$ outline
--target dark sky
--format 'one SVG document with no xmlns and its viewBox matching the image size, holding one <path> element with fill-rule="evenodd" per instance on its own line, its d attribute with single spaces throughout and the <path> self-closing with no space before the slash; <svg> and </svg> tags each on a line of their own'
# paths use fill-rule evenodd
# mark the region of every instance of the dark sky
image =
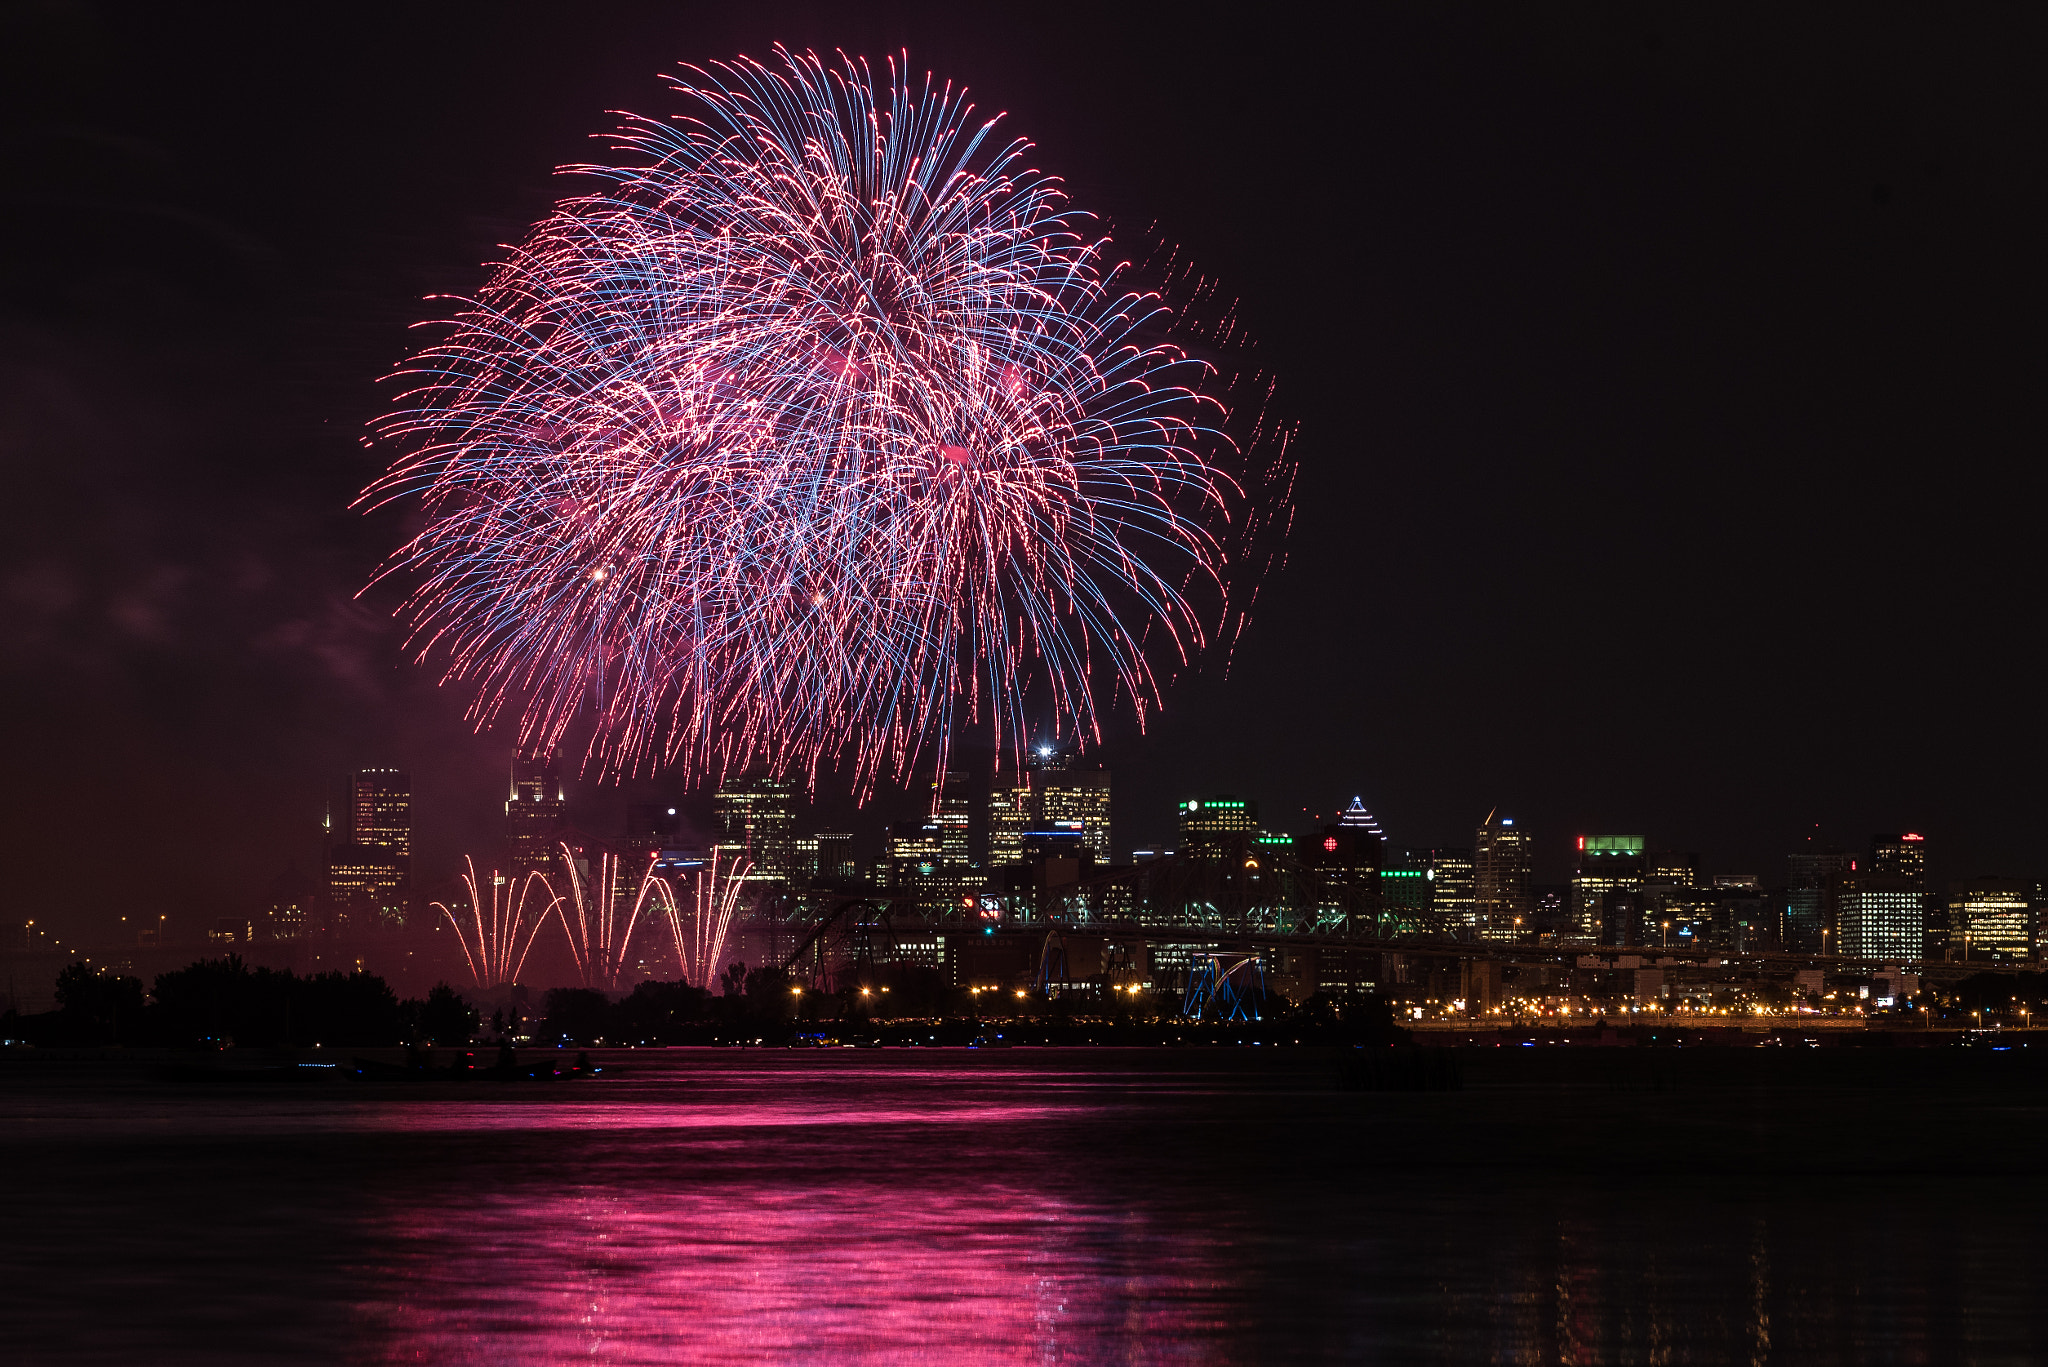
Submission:
<svg viewBox="0 0 2048 1367">
<path fill-rule="evenodd" d="M 551 168 L 586 155 L 614 109 L 668 110 L 662 70 L 784 43 L 881 55 L 897 47 L 1010 115 L 1085 205 L 1128 232 L 1155 224 L 1234 290 L 1302 430 L 1296 534 L 1234 664 L 1182 682 L 1150 735 L 1119 728 L 1102 754 L 1117 772 L 1119 845 L 1166 838 L 1172 799 L 1232 790 L 1279 818 L 1363 795 L 1399 844 L 1462 843 L 1496 803 L 1535 828 L 1542 876 L 1560 877 L 1573 834 L 1625 829 L 1771 880 L 1812 825 L 1845 844 L 1900 827 L 1930 832 L 1946 874 L 2044 870 L 2039 612 L 2048 134 L 2040 12 L 2015 6 L 1791 17 L 1774 9 L 1510 6 L 1494 16 L 1417 4 L 1336 22 L 1327 6 L 1171 5 L 1112 19 L 1053 5 L 440 5 L 225 8 L 42 3 L 0 8 L 5 210 L 0 227 L 0 432 L 9 507 L 0 560 L 10 896 L 22 914 L 104 924 L 131 908 L 194 915 L 247 902 L 294 856 L 348 766 L 396 762 L 414 771 L 423 877 L 489 840 L 510 740 L 467 733 L 460 702 L 399 657 L 387 596 L 353 597 L 396 532 L 343 506 L 376 468 L 358 441 L 430 292 L 463 292 L 562 188 Z"/>
</svg>

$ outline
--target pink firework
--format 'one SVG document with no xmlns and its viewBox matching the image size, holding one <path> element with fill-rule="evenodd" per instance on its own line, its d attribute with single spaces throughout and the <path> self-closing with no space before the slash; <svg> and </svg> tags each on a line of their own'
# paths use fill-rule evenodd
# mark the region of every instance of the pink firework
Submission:
<svg viewBox="0 0 2048 1367">
<path fill-rule="evenodd" d="M 493 870 L 486 895 L 472 859 L 466 859 L 463 880 L 469 895 L 469 907 L 464 915 L 439 902 L 430 903 L 451 921 L 477 988 L 491 988 L 517 981 L 536 935 L 555 909 L 556 900 L 545 878 L 534 872 L 521 879 L 508 879 Z"/>
<path fill-rule="evenodd" d="M 952 86 L 778 49 L 775 59 L 685 69 L 674 83 L 690 112 L 669 121 L 634 118 L 615 138 L 620 164 L 569 168 L 599 188 L 563 201 L 404 373 L 413 383 L 380 431 L 406 451 L 365 499 L 417 498 L 425 523 L 389 566 L 415 585 L 403 608 L 417 653 L 474 688 L 473 721 L 515 718 L 523 748 L 552 753 L 587 716 L 592 765 L 610 774 L 671 767 L 690 779 L 743 769 L 849 773 L 855 789 L 937 765 L 963 727 L 984 727 L 1012 761 L 1036 733 L 1093 744 L 1113 703 L 1147 719 L 1171 674 L 1242 623 L 1243 546 L 1287 501 L 1286 432 L 1231 413 L 1228 396 L 1266 388 L 1176 344 L 1189 325 L 1115 260 L 1087 217 Z M 1208 357 L 1226 356 L 1234 321 L 1203 337 Z"/>
</svg>

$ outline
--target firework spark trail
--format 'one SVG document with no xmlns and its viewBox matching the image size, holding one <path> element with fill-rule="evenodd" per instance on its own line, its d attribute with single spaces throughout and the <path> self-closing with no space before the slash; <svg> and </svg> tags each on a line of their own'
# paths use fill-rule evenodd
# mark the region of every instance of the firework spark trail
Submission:
<svg viewBox="0 0 2048 1367">
<path fill-rule="evenodd" d="M 1164 339 L 1178 321 L 1159 294 L 1138 291 L 1021 141 L 1001 142 L 956 88 L 777 49 L 774 65 L 741 59 L 675 78 L 694 115 L 666 122 L 633 117 L 615 139 L 630 165 L 571 167 L 603 188 L 561 203 L 404 373 L 414 382 L 379 431 L 408 450 L 364 499 L 419 498 L 427 521 L 386 568 L 410 576 L 411 647 L 477 688 L 470 715 L 479 727 L 514 713 L 524 749 L 552 753 L 584 708 L 596 721 L 588 760 L 604 773 L 671 767 L 690 777 L 849 765 L 856 789 L 939 765 L 963 723 L 989 726 L 1012 762 L 1035 731 L 1093 743 L 1110 700 L 1126 699 L 1142 725 L 1165 685 L 1154 660 L 1179 668 L 1242 618 L 1226 583 L 1235 548 L 1264 512 L 1222 463 L 1257 467 L 1231 439 L 1223 393 L 1237 381 Z M 1289 482 L 1285 432 L 1257 483 L 1283 491 Z M 1228 313 L 1210 343 L 1237 329 Z"/>
<path fill-rule="evenodd" d="M 709 863 L 695 874 L 688 912 L 684 910 L 680 897 L 671 897 L 665 906 L 681 974 L 686 983 L 708 989 L 718 968 L 750 865 L 743 863 L 723 873 L 718 867 L 719 853 L 715 848 Z"/>
<path fill-rule="evenodd" d="M 465 857 L 467 871 L 462 880 L 469 893 L 471 915 L 468 924 L 443 902 L 430 903 L 452 922 L 477 988 L 489 988 L 517 981 L 534 940 L 558 902 L 545 878 L 537 872 L 518 880 L 506 880 L 493 870 L 488 900 L 483 895 L 473 859 Z M 527 921 L 527 899 L 537 883 L 549 906 Z"/>
<path fill-rule="evenodd" d="M 601 853 L 593 860 L 580 861 L 565 842 L 558 846 L 570 888 L 569 898 L 554 898 L 553 908 L 558 914 L 580 977 L 586 987 L 609 991 L 617 988 L 639 920 L 651 902 L 661 905 L 670 916 L 675 910 L 674 892 L 666 880 L 651 873 L 655 856 L 650 855 L 631 902 L 622 916 L 619 897 L 622 861 L 615 853 Z"/>
</svg>

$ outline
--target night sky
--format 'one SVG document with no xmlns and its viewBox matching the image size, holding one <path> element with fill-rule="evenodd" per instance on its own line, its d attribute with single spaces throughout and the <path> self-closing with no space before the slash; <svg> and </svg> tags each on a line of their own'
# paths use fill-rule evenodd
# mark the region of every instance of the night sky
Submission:
<svg viewBox="0 0 2048 1367">
<path fill-rule="evenodd" d="M 1843 9 L 1834 23 L 1716 7 L 1447 16 L 1424 4 L 1334 24 L 1323 8 L 1175 5 L 1108 19 L 1075 7 L 768 5 L 125 7 L 49 3 L 0 8 L 6 207 L 0 226 L 0 436 L 10 506 L 0 552 L 10 903 L 80 930 L 131 910 L 205 916 L 250 904 L 292 858 L 309 871 L 325 798 L 350 766 L 396 763 L 414 774 L 422 883 L 495 835 L 510 737 L 469 734 L 458 697 L 400 657 L 390 593 L 355 597 L 401 524 L 345 509 L 382 460 L 359 443 L 432 292 L 465 292 L 565 187 L 551 168 L 589 155 L 615 109 L 672 110 L 662 71 L 785 43 L 881 56 L 897 48 L 1001 110 L 1114 231 L 1159 231 L 1229 283 L 1301 429 L 1298 511 L 1289 552 L 1233 662 L 1179 682 L 1150 735 L 1120 725 L 1100 754 L 1117 773 L 1117 846 L 1168 839 L 1173 799 L 1234 791 L 1280 822 L 1363 795 L 1398 844 L 1462 844 L 1495 804 L 1535 829 L 1539 879 L 1562 877 L 1575 833 L 1624 830 L 1773 882 L 1810 829 L 1852 847 L 1885 829 L 1928 832 L 1941 876 L 2043 871 L 2040 553 L 2048 134 L 2040 11 Z M 624 799 L 579 784 L 571 805 L 603 821 Z"/>
</svg>

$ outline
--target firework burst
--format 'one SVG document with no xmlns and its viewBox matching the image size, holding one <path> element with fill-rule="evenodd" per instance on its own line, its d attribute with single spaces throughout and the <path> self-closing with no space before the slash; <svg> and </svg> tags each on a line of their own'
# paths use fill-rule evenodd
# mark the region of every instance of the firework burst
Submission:
<svg viewBox="0 0 2048 1367">
<path fill-rule="evenodd" d="M 1034 733 L 1095 742 L 1106 710 L 1120 701 L 1144 721 L 1171 673 L 1241 623 L 1229 573 L 1260 516 L 1286 507 L 1285 434 L 1231 417 L 1228 396 L 1259 384 L 1192 357 L 1173 337 L 1193 335 L 1157 292 L 1138 290 L 1054 179 L 1027 166 L 1028 143 L 1002 140 L 953 86 L 777 49 L 776 58 L 686 69 L 673 83 L 692 111 L 668 122 L 633 118 L 614 140 L 621 164 L 571 167 L 600 188 L 562 202 L 403 373 L 414 382 L 380 430 L 407 452 L 364 499 L 418 498 L 425 523 L 388 566 L 415 584 L 403 608 L 416 652 L 474 688 L 473 721 L 515 717 L 522 747 L 552 753 L 588 713 L 591 765 L 613 774 L 664 767 L 707 778 L 758 765 L 783 773 L 846 766 L 857 789 L 937 765 L 964 725 L 988 728 L 1012 760 Z M 1235 326 L 1226 319 L 1202 340 L 1220 356 Z"/>
</svg>

